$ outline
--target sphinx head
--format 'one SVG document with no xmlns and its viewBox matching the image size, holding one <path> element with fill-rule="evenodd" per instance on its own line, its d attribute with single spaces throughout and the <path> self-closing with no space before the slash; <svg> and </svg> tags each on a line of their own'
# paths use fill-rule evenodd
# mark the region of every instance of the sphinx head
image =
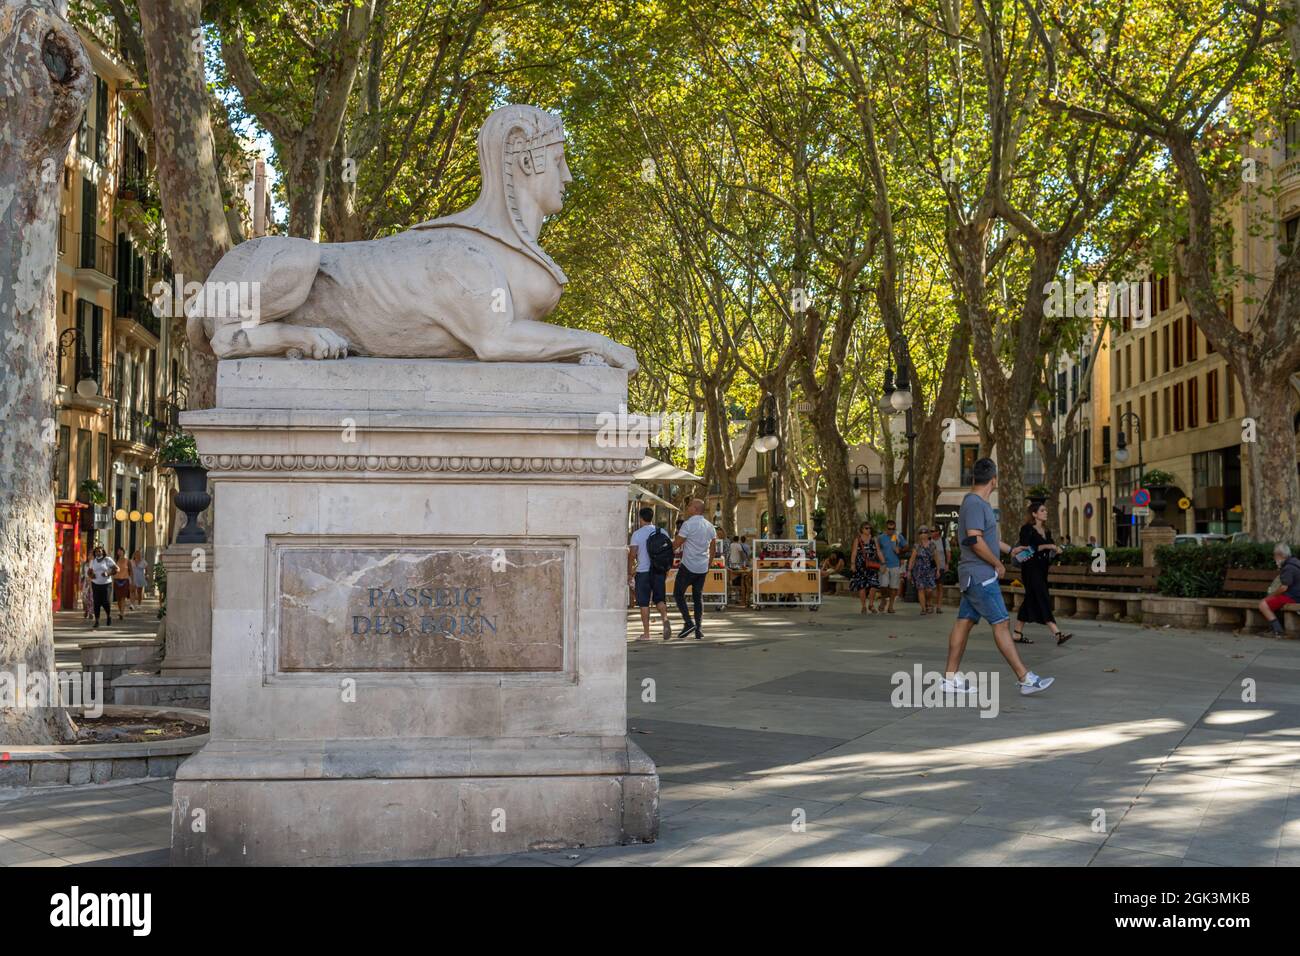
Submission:
<svg viewBox="0 0 1300 956">
<path fill-rule="evenodd" d="M 485 193 L 500 184 L 512 218 L 528 240 L 535 239 L 542 218 L 561 211 L 566 185 L 572 181 L 564 156 L 564 133 L 562 121 L 555 115 L 531 106 L 510 105 L 495 110 L 486 120 L 478 138 L 478 152 Z"/>
</svg>

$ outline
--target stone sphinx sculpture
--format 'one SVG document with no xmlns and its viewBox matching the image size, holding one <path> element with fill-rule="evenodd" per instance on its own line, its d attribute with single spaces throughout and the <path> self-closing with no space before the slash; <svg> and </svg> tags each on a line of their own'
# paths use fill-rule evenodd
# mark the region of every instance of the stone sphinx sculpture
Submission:
<svg viewBox="0 0 1300 956">
<path fill-rule="evenodd" d="M 321 244 L 298 238 L 268 236 L 241 243 L 224 256 L 208 277 L 208 283 L 258 283 L 258 308 L 254 316 L 189 315 L 186 330 L 191 343 L 225 358 L 283 355 L 324 359 L 356 355 L 417 358 L 475 358 L 486 361 L 544 362 L 572 359 L 636 371 L 635 352 L 599 334 L 543 323 L 559 301 L 567 276 L 539 245 L 536 237 L 544 217 L 560 211 L 566 186 L 572 179 L 564 158 L 564 131 L 560 118 L 534 107 L 509 105 L 490 113 L 476 140 L 483 188 L 476 202 L 459 213 L 419 224 L 397 235 L 370 241 Z"/>
</svg>

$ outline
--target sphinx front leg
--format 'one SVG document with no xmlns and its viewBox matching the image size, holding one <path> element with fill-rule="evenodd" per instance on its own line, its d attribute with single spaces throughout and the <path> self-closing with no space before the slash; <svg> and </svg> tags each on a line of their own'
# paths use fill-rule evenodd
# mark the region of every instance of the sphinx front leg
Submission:
<svg viewBox="0 0 1300 956">
<path fill-rule="evenodd" d="M 507 325 L 496 327 L 483 343 L 473 345 L 476 357 L 488 361 L 549 361 L 577 358 L 590 354 L 598 356 L 608 364 L 635 373 L 639 365 L 634 351 L 597 333 L 529 320 L 515 320 Z"/>
<path fill-rule="evenodd" d="M 243 323 L 231 323 L 217 329 L 211 340 L 211 346 L 219 359 L 272 356 L 310 357 L 314 359 L 347 358 L 349 343 L 344 337 L 329 329 L 293 326 L 276 323 L 253 324 L 246 327 Z"/>
</svg>

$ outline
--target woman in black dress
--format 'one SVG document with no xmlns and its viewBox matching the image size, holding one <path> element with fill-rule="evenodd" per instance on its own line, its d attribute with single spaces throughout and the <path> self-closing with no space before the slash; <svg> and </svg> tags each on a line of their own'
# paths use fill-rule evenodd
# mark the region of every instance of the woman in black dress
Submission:
<svg viewBox="0 0 1300 956">
<path fill-rule="evenodd" d="M 1061 551 L 1053 541 L 1050 530 L 1046 527 L 1047 509 L 1044 503 L 1031 503 L 1028 510 L 1028 522 L 1021 528 L 1017 551 L 1026 555 L 1020 562 L 1021 577 L 1025 593 L 1018 612 L 1014 639 L 1016 643 L 1029 644 L 1035 643 L 1022 635 L 1025 623 L 1046 624 L 1060 646 L 1071 638 L 1072 634 L 1060 631 L 1055 621 L 1048 584 L 1048 570 L 1053 556 Z"/>
<path fill-rule="evenodd" d="M 861 613 L 877 613 L 875 605 L 879 580 L 880 556 L 871 525 L 863 522 L 853 543 L 851 558 L 851 565 L 853 572 L 850 583 L 850 590 L 858 594 L 861 600 Z"/>
</svg>

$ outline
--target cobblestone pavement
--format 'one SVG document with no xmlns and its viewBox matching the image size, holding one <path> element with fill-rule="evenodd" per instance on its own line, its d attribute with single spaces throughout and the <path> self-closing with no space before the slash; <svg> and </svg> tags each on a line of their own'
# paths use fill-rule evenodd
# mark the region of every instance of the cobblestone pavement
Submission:
<svg viewBox="0 0 1300 956">
<path fill-rule="evenodd" d="M 1058 682 L 1043 695 L 1020 697 L 984 626 L 972 638 L 965 666 L 999 675 L 998 715 L 983 719 L 975 708 L 894 707 L 892 675 L 942 669 L 952 613 L 922 618 L 910 604 L 892 616 L 859 616 L 856 601 L 834 598 L 820 611 L 730 611 L 708 616 L 705 640 L 635 643 L 640 623 L 629 618 L 628 693 L 630 734 L 658 763 L 662 786 L 660 839 L 652 845 L 572 850 L 454 861 L 408 861 L 405 865 L 1300 865 L 1300 642 L 1206 631 L 1160 630 L 1107 622 L 1069 621 L 1075 639 L 1058 649 L 1039 627 L 1028 631 L 1039 643 L 1022 648 L 1027 664 Z M 157 865 L 167 862 L 170 786 L 166 780 L 133 785 L 43 792 L 0 801 L 0 865 Z"/>
</svg>

